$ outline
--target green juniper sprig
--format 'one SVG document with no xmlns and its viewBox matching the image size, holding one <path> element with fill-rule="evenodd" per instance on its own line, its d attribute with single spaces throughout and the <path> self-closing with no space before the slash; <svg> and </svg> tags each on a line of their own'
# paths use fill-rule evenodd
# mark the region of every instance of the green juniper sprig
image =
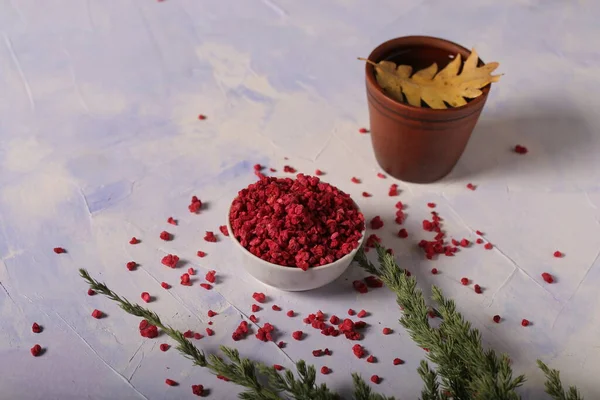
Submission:
<svg viewBox="0 0 600 400">
<path fill-rule="evenodd" d="M 454 301 L 445 298 L 439 288 L 432 286 L 433 300 L 439 305 L 435 312 L 443 320 L 438 328 L 430 327 L 428 319 L 428 310 L 423 293 L 416 286 L 416 279 L 407 275 L 396 263 L 393 256 L 387 253 L 385 248 L 376 243 L 379 266 L 376 266 L 368 260 L 364 249 L 359 249 L 355 259 L 363 269 L 381 279 L 397 296 L 397 302 L 404 310 L 399 322 L 408 332 L 415 343 L 428 351 L 427 358 L 437 366 L 436 371 L 431 370 L 427 362 L 423 360 L 418 370 L 425 384 L 421 395 L 423 400 L 452 399 L 459 400 L 478 399 L 517 400 L 521 397 L 514 391 L 526 381 L 522 374 L 513 379 L 509 357 L 503 354 L 499 358 L 493 350 L 484 350 L 481 341 L 481 334 L 457 311 Z M 538 360 L 538 364 L 547 377 L 546 391 L 554 400 L 582 400 L 576 388 L 570 387 L 568 393 L 563 390 L 557 370 L 551 370 Z"/>
</svg>

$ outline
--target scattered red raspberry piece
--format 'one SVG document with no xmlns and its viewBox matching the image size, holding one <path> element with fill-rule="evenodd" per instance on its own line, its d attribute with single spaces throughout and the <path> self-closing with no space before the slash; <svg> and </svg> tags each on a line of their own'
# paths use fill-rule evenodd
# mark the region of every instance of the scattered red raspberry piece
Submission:
<svg viewBox="0 0 600 400">
<path fill-rule="evenodd" d="M 188 268 L 187 272 L 188 274 L 193 276 L 194 275 L 196 274 L 196 270 L 195 272 L 194 268 L 190 268 L 192 267 Z"/>
<path fill-rule="evenodd" d="M 162 231 L 160 234 L 160 238 L 165 241 L 169 241 L 172 240 L 172 236 L 169 232 L 165 231 Z"/>
<path fill-rule="evenodd" d="M 368 198 L 368 197 L 372 197 L 372 195 L 370 193 L 366 192 L 362 192 L 362 196 Z"/>
<path fill-rule="evenodd" d="M 139 330 L 141 331 L 145 329 L 149 326 L 149 322 L 147 320 L 143 319 L 139 324 Z"/>
<path fill-rule="evenodd" d="M 465 277 L 461 278 L 461 284 L 466 286 L 467 285 L 469 284 L 469 279 Z"/>
<path fill-rule="evenodd" d="M 315 171 L 315 175 L 318 176 L 319 176 L 323 175 L 323 171 L 319 170 L 321 169 L 316 169 Z"/>
<path fill-rule="evenodd" d="M 216 279 L 215 274 L 216 276 L 216 272 L 215 270 L 211 270 L 207 272 L 205 276 L 205 280 L 211 283 L 215 283 Z"/>
<path fill-rule="evenodd" d="M 302 340 L 303 336 L 303 332 L 301 331 L 296 331 L 292 333 L 292 337 L 296 340 Z"/>
<path fill-rule="evenodd" d="M 436 206 L 436 204 L 431 202 L 427 203 L 427 206 L 430 208 L 435 208 Z"/>
<path fill-rule="evenodd" d="M 96 292 L 92 289 L 88 289 L 87 295 L 88 294 L 90 296 L 92 296 L 96 294 Z"/>
<path fill-rule="evenodd" d="M 150 302 L 151 298 L 150 294 L 148 292 L 144 292 L 140 294 L 143 301 L 147 303 Z"/>
<path fill-rule="evenodd" d="M 200 283 L 200 286 L 207 290 L 211 290 L 212 289 L 212 285 L 205 283 Z"/>
<path fill-rule="evenodd" d="M 223 235 L 228 237 L 229 236 L 229 232 L 227 226 L 225 225 L 221 225 L 219 228 L 220 231 Z"/>
<path fill-rule="evenodd" d="M 356 280 L 351 284 L 353 284 L 353 288 L 358 292 L 362 294 L 367 293 L 368 291 L 367 285 L 361 281 Z"/>
<path fill-rule="evenodd" d="M 206 330 L 206 332 L 208 336 L 212 336 L 214 335 L 214 331 L 211 329 L 207 327 Z"/>
<path fill-rule="evenodd" d="M 67 253 L 65 249 L 60 247 L 57 247 L 52 250 L 57 254 Z"/>
<path fill-rule="evenodd" d="M 382 331 L 384 335 L 388 335 L 394 332 L 393 331 L 391 328 L 386 327 L 382 329 L 384 330 Z"/>
<path fill-rule="evenodd" d="M 255 304 L 252 304 L 251 309 L 253 313 L 257 312 L 261 310 L 261 307 Z"/>
<path fill-rule="evenodd" d="M 372 355 L 371 355 L 365 360 L 369 363 L 375 363 L 376 361 L 375 357 Z"/>
<path fill-rule="evenodd" d="M 171 379 L 166 379 L 165 382 L 167 385 L 172 386 L 177 386 L 178 384 L 177 382 Z"/>
<path fill-rule="evenodd" d="M 382 178 L 380 179 L 385 179 L 386 177 L 387 176 L 382 173 L 377 173 L 377 177 Z"/>
<path fill-rule="evenodd" d="M 523 327 L 527 327 L 530 323 L 531 322 L 526 319 L 522 319 L 521 324 Z"/>
<path fill-rule="evenodd" d="M 273 366 L 275 370 L 280 371 L 284 369 L 284 367 L 278 364 L 274 364 Z"/>
<path fill-rule="evenodd" d="M 362 358 L 365 354 L 364 348 L 360 345 L 359 344 L 355 344 L 352 348 L 353 353 L 354 353 L 357 358 Z"/>
<path fill-rule="evenodd" d="M 203 338 L 203 335 L 199 333 L 194 333 L 194 335 L 193 336 L 195 340 L 199 340 Z"/>
<path fill-rule="evenodd" d="M 477 244 L 481 244 L 483 243 L 483 239 L 479 238 L 477 238 L 476 241 Z"/>
<path fill-rule="evenodd" d="M 370 221 L 370 225 L 371 229 L 375 229 L 374 230 L 382 228 L 384 226 L 384 222 L 382 221 L 380 216 L 376 216 Z"/>
<path fill-rule="evenodd" d="M 261 171 L 264 167 L 260 164 L 255 164 L 253 168 L 256 171 Z"/>
<path fill-rule="evenodd" d="M 156 326 L 152 325 L 148 325 L 148 327 L 142 330 L 140 330 L 140 334 L 142 337 L 149 338 L 156 338 L 158 335 L 158 329 Z"/>
<path fill-rule="evenodd" d="M 396 184 L 392 184 L 388 192 L 388 196 L 393 197 L 393 196 L 397 196 L 399 194 L 398 189 L 398 185 Z"/>
<path fill-rule="evenodd" d="M 476 284 L 475 283 L 474 288 L 475 293 L 480 294 L 482 293 L 482 287 L 481 289 L 480 285 Z"/>
<path fill-rule="evenodd" d="M 170 289 L 171 287 L 168 283 L 164 282 L 161 282 L 161 287 L 163 287 L 165 289 Z"/>
<path fill-rule="evenodd" d="M 364 128 L 360 128 L 359 131 L 359 133 L 364 134 L 368 133 L 369 131 L 369 130 L 363 127 Z"/>
<path fill-rule="evenodd" d="M 211 318 L 219 314 L 217 313 L 212 310 L 208 310 L 207 314 L 209 318 Z"/>
<path fill-rule="evenodd" d="M 201 114 L 199 114 L 198 117 L 199 120 L 205 120 L 207 117 L 205 115 Z"/>
<path fill-rule="evenodd" d="M 322 375 L 323 374 L 326 375 L 330 373 L 331 371 L 327 366 L 323 366 L 320 371 Z"/>
<path fill-rule="evenodd" d="M 177 221 L 172 217 L 169 217 L 167 220 L 168 223 L 173 225 L 177 225 Z"/>
<path fill-rule="evenodd" d="M 470 241 L 466 239 L 463 238 L 460 242 L 460 246 L 463 247 L 468 247 L 470 245 Z"/>
<path fill-rule="evenodd" d="M 253 314 L 249 316 L 249 320 L 254 323 L 258 323 L 258 318 Z"/>
<path fill-rule="evenodd" d="M 383 287 L 383 281 L 382 281 L 378 278 L 374 276 L 368 276 L 364 278 L 364 280 L 368 287 L 373 288 L 379 288 Z"/>
<path fill-rule="evenodd" d="M 284 348 L 285 346 L 285 342 L 281 341 L 277 343 L 277 346 L 280 348 Z"/>
<path fill-rule="evenodd" d="M 359 184 L 361 183 L 361 180 L 355 177 L 352 177 L 351 180 L 352 183 Z"/>
<path fill-rule="evenodd" d="M 501 319 L 500 315 L 495 315 L 493 317 L 493 321 L 496 323 L 498 323 L 502 320 Z"/>
<path fill-rule="evenodd" d="M 94 309 L 91 315 L 95 318 L 98 319 L 102 318 L 103 316 L 103 315 L 102 311 L 95 309 Z"/>
<path fill-rule="evenodd" d="M 379 376 L 377 375 L 372 375 L 370 379 L 372 383 L 379 384 L 381 380 Z"/>
<path fill-rule="evenodd" d="M 204 239 L 205 241 L 210 242 L 217 242 L 217 238 L 212 231 L 206 231 L 206 233 Z"/>
<path fill-rule="evenodd" d="M 272 308 L 273 311 L 281 311 L 281 308 L 279 306 L 275 305 L 273 305 Z"/>
<path fill-rule="evenodd" d="M 399 236 L 397 237 L 403 238 L 403 239 L 408 237 L 408 233 L 406 229 L 405 228 L 401 228 L 403 229 L 400 229 L 397 235 Z"/>
<path fill-rule="evenodd" d="M 190 330 L 188 330 L 182 334 L 186 338 L 193 338 L 194 336 L 194 332 Z"/>
<path fill-rule="evenodd" d="M 42 328 L 40 325 L 34 322 L 32 326 L 32 332 L 35 333 L 41 333 L 43 329 Z"/>
<path fill-rule="evenodd" d="M 170 347 L 170 345 L 165 343 L 161 343 L 159 347 L 161 351 L 166 352 Z"/>
<path fill-rule="evenodd" d="M 471 190 L 475 190 L 476 188 L 476 186 L 471 183 L 468 183 L 466 186 L 467 188 Z"/>
<path fill-rule="evenodd" d="M 192 213 L 198 213 L 202 207 L 202 202 L 195 196 L 193 196 L 191 200 L 191 202 L 188 206 L 189 211 Z"/>
<path fill-rule="evenodd" d="M 555 251 L 553 254 L 553 256 L 557 258 L 561 258 L 563 255 L 564 254 L 559 251 Z"/>
<path fill-rule="evenodd" d="M 366 310 L 362 309 L 364 310 L 359 311 L 357 315 L 358 318 L 363 318 L 367 316 L 367 314 Z"/>
<path fill-rule="evenodd" d="M 355 315 L 355 311 L 352 309 L 350 309 L 347 311 L 348 315 L 352 316 Z"/>
<path fill-rule="evenodd" d="M 393 361 L 393 365 L 400 365 L 404 363 L 404 361 L 403 360 L 399 358 L 395 358 Z"/>
<path fill-rule="evenodd" d="M 179 260 L 179 257 L 175 255 L 169 254 L 162 258 L 161 263 L 166 266 L 171 268 L 175 268 Z"/>
<path fill-rule="evenodd" d="M 197 396 L 203 396 L 205 392 L 204 393 L 204 389 L 203 385 L 192 385 L 192 393 Z"/>
<path fill-rule="evenodd" d="M 490 250 L 493 249 L 493 245 L 490 243 L 486 243 L 484 246 L 484 247 L 486 250 Z"/>
<path fill-rule="evenodd" d="M 226 382 L 230 381 L 229 380 L 228 378 L 222 375 L 217 375 L 217 378 Z"/>
<path fill-rule="evenodd" d="M 203 251 L 197 251 L 197 256 L 201 258 L 202 258 L 206 256 L 206 253 Z"/>
<path fill-rule="evenodd" d="M 323 351 L 321 349 L 317 349 L 312 351 L 312 355 L 316 357 L 319 357 L 323 355 Z"/>
<path fill-rule="evenodd" d="M 128 242 L 133 245 L 140 243 L 140 240 L 135 237 L 131 237 L 133 238 Z"/>
<path fill-rule="evenodd" d="M 478 230 L 476 230 L 476 234 L 482 236 L 483 234 L 484 233 Z"/>
<path fill-rule="evenodd" d="M 180 284 L 186 286 L 191 286 L 190 275 L 187 273 L 185 273 L 181 275 L 180 280 L 181 278 Z"/>
<path fill-rule="evenodd" d="M 528 151 L 529 150 L 525 147 L 520 145 L 516 145 L 514 148 L 514 152 L 518 154 L 526 154 Z"/>
<path fill-rule="evenodd" d="M 31 354 L 35 357 L 36 357 L 40 355 L 42 351 L 42 347 L 38 344 L 35 344 L 30 350 Z"/>
<path fill-rule="evenodd" d="M 290 310 L 285 314 L 289 317 L 294 317 L 295 314 L 293 310 Z"/>
<path fill-rule="evenodd" d="M 541 274 L 543 279 L 546 283 L 550 284 L 554 282 L 554 279 L 552 275 L 548 273 L 545 272 Z"/>
<path fill-rule="evenodd" d="M 435 275 L 439 273 L 438 272 L 437 268 L 432 268 L 431 273 Z"/>
<path fill-rule="evenodd" d="M 138 264 L 134 261 L 131 261 L 126 264 L 126 268 L 130 271 L 132 271 L 136 269 L 137 265 Z"/>
<path fill-rule="evenodd" d="M 246 336 L 250 331 L 247 321 L 241 321 L 235 331 L 232 335 L 232 340 L 236 341 L 240 340 L 246 337 Z M 254 316 L 252 315 L 251 314 L 250 318 Z"/>
<path fill-rule="evenodd" d="M 258 302 L 259 303 L 263 303 L 266 301 L 266 297 L 264 293 L 256 292 L 252 294 L 252 296 L 254 300 Z"/>
</svg>

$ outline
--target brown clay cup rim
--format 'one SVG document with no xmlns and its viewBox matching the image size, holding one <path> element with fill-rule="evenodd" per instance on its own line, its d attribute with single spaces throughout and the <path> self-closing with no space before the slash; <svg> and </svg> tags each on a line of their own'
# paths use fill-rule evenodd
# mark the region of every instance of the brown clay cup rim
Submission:
<svg viewBox="0 0 600 400">
<path fill-rule="evenodd" d="M 368 57 L 368 60 L 377 63 L 392 50 L 407 46 L 414 46 L 433 47 L 440 48 L 454 54 L 459 53 L 463 56 L 472 53 L 468 49 L 458 44 L 445 39 L 429 36 L 404 36 L 386 41 L 375 48 Z M 468 108 L 478 107 L 479 103 L 484 102 L 490 89 L 490 85 L 485 86 L 482 90 L 482 94 L 468 102 L 466 105 L 444 109 L 434 109 L 414 106 L 396 101 L 385 94 L 383 90 L 376 81 L 374 68 L 371 64 L 366 63 L 365 70 L 366 74 L 366 78 L 370 86 L 377 89 L 374 94 L 381 103 L 391 109 L 403 109 L 407 111 L 417 111 L 425 116 L 429 115 L 434 116 L 439 116 L 445 113 L 454 113 L 462 111 Z M 478 64 L 482 66 L 483 62 L 480 57 Z"/>
</svg>

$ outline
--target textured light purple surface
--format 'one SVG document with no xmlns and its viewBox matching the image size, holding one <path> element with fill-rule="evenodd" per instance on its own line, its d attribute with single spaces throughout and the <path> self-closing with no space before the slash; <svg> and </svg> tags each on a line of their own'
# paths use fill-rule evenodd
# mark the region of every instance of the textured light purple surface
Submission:
<svg viewBox="0 0 600 400">
<path fill-rule="evenodd" d="M 560 369 L 565 382 L 578 385 L 588 399 L 600 398 L 597 376 L 600 371 L 600 296 L 600 208 L 600 115 L 600 57 L 599 6 L 591 1 L 458 1 L 174 0 L 0 0 L 0 399 L 152 399 L 192 397 L 190 386 L 199 383 L 212 390 L 211 398 L 234 399 L 239 389 L 216 379 L 178 355 L 173 348 L 163 354 L 157 345 L 169 339 L 146 340 L 137 334 L 137 321 L 100 296 L 89 297 L 76 269 L 82 266 L 120 293 L 137 302 L 143 290 L 158 298 L 148 305 L 176 328 L 205 331 L 208 308 L 220 312 L 214 319 L 215 336 L 197 342 L 208 351 L 232 342 L 231 334 L 243 314 L 250 315 L 251 293 L 262 290 L 273 299 L 257 317 L 280 328 L 280 338 L 290 344 L 283 350 L 252 338 L 236 343 L 244 355 L 289 367 L 299 357 L 334 371 L 319 378 L 348 397 L 351 371 L 384 378 L 376 390 L 405 399 L 416 398 L 422 387 L 415 370 L 424 354 L 397 323 L 399 314 L 392 295 L 383 288 L 358 297 L 349 283 L 363 274 L 355 266 L 331 287 L 307 293 L 285 294 L 262 286 L 238 269 L 239 257 L 227 241 L 211 244 L 201 240 L 206 230 L 218 231 L 225 210 L 236 191 L 254 180 L 251 166 L 258 162 L 281 170 L 285 163 L 311 174 L 317 167 L 327 173 L 323 178 L 352 194 L 369 218 L 380 214 L 387 224 L 379 233 L 396 252 L 399 263 L 417 275 L 423 288 L 434 282 L 457 301 L 462 312 L 481 330 L 485 343 L 510 354 L 516 371 L 526 373 L 529 380 L 521 394 L 527 399 L 544 399 L 542 377 L 534 363 L 537 357 Z M 399 183 L 402 193 L 397 199 L 386 196 L 391 179 L 379 180 L 368 136 L 356 133 L 368 120 L 361 62 L 355 61 L 384 40 L 408 34 L 438 35 L 477 49 L 484 60 L 501 62 L 502 81 L 495 86 L 469 146 L 455 171 L 440 183 L 425 186 Z M 291 340 L 291 332 L 304 327 L 300 316 L 290 319 L 284 315 L 290 308 L 303 315 L 320 310 L 343 316 L 349 307 L 371 311 L 365 347 L 380 360 L 374 365 L 353 357 L 349 341 L 323 337 L 310 327 L 303 343 Z M 428 237 L 418 226 L 429 213 L 426 202 L 436 202 L 449 236 L 474 240 L 477 228 L 496 246 L 488 252 L 479 245 L 433 263 L 423 259 L 414 244 Z M 169 270 L 159 263 L 165 253 L 177 254 L 200 273 L 216 268 L 220 281 L 212 292 L 178 285 L 180 270 Z M 409 239 L 397 239 L 393 205 L 398 199 L 407 204 Z M 193 193 L 209 204 L 209 209 L 196 217 L 186 209 Z M 464 275 L 485 288 L 481 296 L 458 284 Z M 335 355 L 316 359 L 308 351 L 327 346 Z M 37 342 L 48 350 L 42 357 L 32 358 L 28 350 Z M 540 279 L 542 271 L 554 274 L 557 283 L 548 286 Z M 162 242 L 157 236 L 164 229 L 175 234 L 173 242 Z M 517 143 L 531 150 L 522 157 L 509 151 Z M 137 271 L 128 273 L 124 264 L 132 259 L 141 264 Z M 99 321 L 90 317 L 94 307 L 109 315 Z M 38 336 L 29 329 L 34 320 L 45 328 Z M 177 228 L 165 223 L 170 215 L 181 221 Z M 164 385 L 166 377 L 180 382 L 179 388 Z M 127 244 L 132 235 L 143 240 L 137 247 Z M 499 326 L 490 320 L 495 313 L 505 318 Z M 66 247 L 68 254 L 54 255 L 55 246 Z M 391 366 L 395 356 L 407 361 L 403 366 Z M 394 335 L 382 336 L 384 325 L 394 329 Z M 269 309 L 274 302 L 285 310 L 277 314 Z M 561 260 L 551 256 L 557 248 L 566 254 Z M 160 287 L 161 280 L 174 285 L 169 292 Z M 205 259 L 194 256 L 199 248 L 209 253 Z M 520 327 L 522 317 L 533 322 L 529 328 Z M 349 183 L 352 175 L 363 179 L 360 185 Z M 478 186 L 476 192 L 464 188 L 469 181 Z M 442 272 L 435 277 L 428 272 L 433 266 Z M 370 199 L 360 197 L 363 190 L 374 194 Z"/>
</svg>

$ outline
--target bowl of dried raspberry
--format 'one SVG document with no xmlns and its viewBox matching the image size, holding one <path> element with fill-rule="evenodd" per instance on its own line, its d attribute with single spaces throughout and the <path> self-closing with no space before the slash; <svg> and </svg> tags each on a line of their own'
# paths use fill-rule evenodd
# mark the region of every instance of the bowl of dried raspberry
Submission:
<svg viewBox="0 0 600 400">
<path fill-rule="evenodd" d="M 286 291 L 306 291 L 327 285 L 343 274 L 350 265 L 364 239 L 365 219 L 359 208 L 349 195 L 330 184 L 323 182 L 317 177 L 298 174 L 296 179 L 288 178 L 264 177 L 240 191 L 233 201 L 228 211 L 227 226 L 235 247 L 240 250 L 242 265 L 251 276 L 268 285 Z"/>
</svg>

